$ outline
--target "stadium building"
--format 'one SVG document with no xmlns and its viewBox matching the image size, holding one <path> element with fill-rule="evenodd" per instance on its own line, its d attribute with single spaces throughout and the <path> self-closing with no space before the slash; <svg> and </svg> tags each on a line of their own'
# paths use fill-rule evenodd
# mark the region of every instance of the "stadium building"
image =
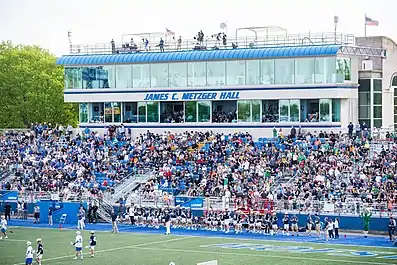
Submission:
<svg viewBox="0 0 397 265">
<path fill-rule="evenodd" d="M 150 130 L 156 133 L 167 131 L 208 130 L 229 133 L 246 130 L 255 136 L 270 136 L 275 126 L 288 132 L 291 126 L 300 127 L 306 131 L 345 131 L 349 123 L 366 123 L 368 127 L 392 130 L 397 126 L 397 94 L 393 86 L 397 86 L 397 44 L 387 37 L 362 37 L 356 38 L 352 35 L 331 33 L 290 35 L 286 33 L 272 36 L 266 34 L 250 39 L 236 37 L 223 41 L 215 38 L 204 41 L 183 42 L 160 34 L 150 37 L 149 45 L 142 33 L 135 35 L 142 43 L 124 41 L 119 45 L 115 43 L 90 45 L 70 45 L 70 55 L 59 57 L 56 63 L 65 67 L 65 101 L 79 103 L 79 115 L 80 127 L 100 129 L 112 124 L 121 124 L 132 129 L 133 135 Z M 164 47 L 159 43 L 160 38 L 164 39 Z"/>
</svg>

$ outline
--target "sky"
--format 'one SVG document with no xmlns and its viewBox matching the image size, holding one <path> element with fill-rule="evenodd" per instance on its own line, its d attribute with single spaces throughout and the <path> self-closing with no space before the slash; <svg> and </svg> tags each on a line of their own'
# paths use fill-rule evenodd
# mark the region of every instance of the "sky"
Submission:
<svg viewBox="0 0 397 265">
<path fill-rule="evenodd" d="M 252 0 L 248 1 L 214 0 L 187 1 L 177 0 L 152 0 L 148 1 L 130 0 L 0 0 L 0 40 L 11 40 L 14 44 L 38 45 L 49 50 L 57 56 L 68 54 L 68 30 L 72 31 L 72 44 L 81 44 L 107 43 L 112 39 L 121 42 L 123 34 L 127 34 L 147 32 L 165 32 L 165 27 L 175 32 L 177 36 L 181 35 L 183 39 L 193 38 L 198 30 L 212 34 L 220 31 L 219 26 L 222 21 L 228 25 L 228 37 L 234 37 L 236 28 L 259 26 L 279 26 L 288 30 L 288 34 L 315 32 L 334 32 L 333 18 L 336 14 L 339 18 L 338 32 L 353 34 L 357 36 L 364 36 L 364 15 L 379 21 L 379 27 L 367 27 L 367 36 L 387 36 L 397 41 L 397 30 L 395 17 L 397 4 L 397 0 L 380 0 L 376 1 L 364 0 Z"/>
</svg>

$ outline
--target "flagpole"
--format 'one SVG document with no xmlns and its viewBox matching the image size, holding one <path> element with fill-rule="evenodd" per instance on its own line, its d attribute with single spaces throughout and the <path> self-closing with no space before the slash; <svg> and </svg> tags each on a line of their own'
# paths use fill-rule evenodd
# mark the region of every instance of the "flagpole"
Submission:
<svg viewBox="0 0 397 265">
<path fill-rule="evenodd" d="M 366 12 L 365 15 L 365 21 L 364 26 L 365 24 L 364 33 L 365 38 L 367 35 L 367 24 L 366 20 L 367 16 L 366 18 Z"/>
</svg>

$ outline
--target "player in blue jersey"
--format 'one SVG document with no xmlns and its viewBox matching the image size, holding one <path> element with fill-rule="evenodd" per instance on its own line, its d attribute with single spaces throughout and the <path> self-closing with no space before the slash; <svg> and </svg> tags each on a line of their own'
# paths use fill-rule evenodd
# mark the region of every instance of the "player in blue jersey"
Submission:
<svg viewBox="0 0 397 265">
<path fill-rule="evenodd" d="M 95 251 L 95 247 L 97 244 L 97 239 L 94 231 L 91 231 L 89 241 L 89 247 L 91 254 L 90 258 L 91 257 L 94 257 Z"/>
<path fill-rule="evenodd" d="M 283 235 L 285 235 L 289 236 L 289 217 L 287 213 L 284 215 L 283 222 Z"/>
<path fill-rule="evenodd" d="M 322 236 L 321 235 L 321 222 L 320 218 L 316 212 L 314 220 L 315 225 L 315 229 L 318 237 Z"/>
<path fill-rule="evenodd" d="M 27 249 L 26 252 L 25 264 L 27 265 L 31 265 L 33 262 L 33 253 L 34 251 L 31 245 L 31 242 L 29 241 L 27 241 L 26 244 Z"/>
<path fill-rule="evenodd" d="M 311 214 L 309 213 L 307 218 L 306 227 L 306 231 L 309 236 L 311 236 L 312 226 L 313 228 L 313 222 Z"/>
<path fill-rule="evenodd" d="M 293 215 L 291 219 L 291 220 L 292 236 L 296 235 L 297 237 L 299 234 L 298 218 L 296 215 Z"/>
<path fill-rule="evenodd" d="M 42 239 L 40 238 L 39 237 L 36 241 L 37 245 L 36 256 L 36 261 L 38 265 L 41 265 L 42 260 L 44 252 L 43 246 L 42 243 Z"/>
<path fill-rule="evenodd" d="M 0 227 L 0 233 L 1 231 L 0 239 L 6 239 L 8 238 L 7 233 L 7 221 L 5 217 L 6 216 L 1 216 Z"/>
</svg>

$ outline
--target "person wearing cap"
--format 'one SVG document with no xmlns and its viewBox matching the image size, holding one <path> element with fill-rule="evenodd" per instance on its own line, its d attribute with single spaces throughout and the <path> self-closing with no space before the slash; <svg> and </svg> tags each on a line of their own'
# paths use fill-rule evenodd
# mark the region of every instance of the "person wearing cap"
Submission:
<svg viewBox="0 0 397 265">
<path fill-rule="evenodd" d="M 42 258 L 44 253 L 42 242 L 42 240 L 43 239 L 39 238 L 36 240 L 37 244 L 36 257 L 36 261 L 38 265 L 41 265 Z"/>
<path fill-rule="evenodd" d="M 75 245 L 76 255 L 74 258 L 74 259 L 78 259 L 79 255 L 82 261 L 83 259 L 83 253 L 82 249 L 83 243 L 83 239 L 80 231 L 77 231 L 76 234 L 76 238 L 74 243 L 72 242 L 71 241 L 71 245 Z"/>
<path fill-rule="evenodd" d="M 9 238 L 7 236 L 7 221 L 5 217 L 6 216 L 1 216 L 0 226 L 0 230 L 1 234 L 0 235 L 0 239 L 5 239 Z"/>
<path fill-rule="evenodd" d="M 97 239 L 94 231 L 91 231 L 90 236 L 89 243 L 90 241 L 89 245 L 90 244 L 89 246 L 91 254 L 91 257 L 94 257 L 94 253 L 96 244 L 97 244 Z"/>
<path fill-rule="evenodd" d="M 170 235 L 170 234 L 171 218 L 169 212 L 169 210 L 166 210 L 165 216 L 164 220 L 165 220 L 166 233 L 164 234 L 169 235 Z"/>
<path fill-rule="evenodd" d="M 33 249 L 31 245 L 31 243 L 32 242 L 28 241 L 26 243 L 27 250 L 26 251 L 26 255 L 25 264 L 27 265 L 31 265 L 33 262 Z"/>
</svg>

